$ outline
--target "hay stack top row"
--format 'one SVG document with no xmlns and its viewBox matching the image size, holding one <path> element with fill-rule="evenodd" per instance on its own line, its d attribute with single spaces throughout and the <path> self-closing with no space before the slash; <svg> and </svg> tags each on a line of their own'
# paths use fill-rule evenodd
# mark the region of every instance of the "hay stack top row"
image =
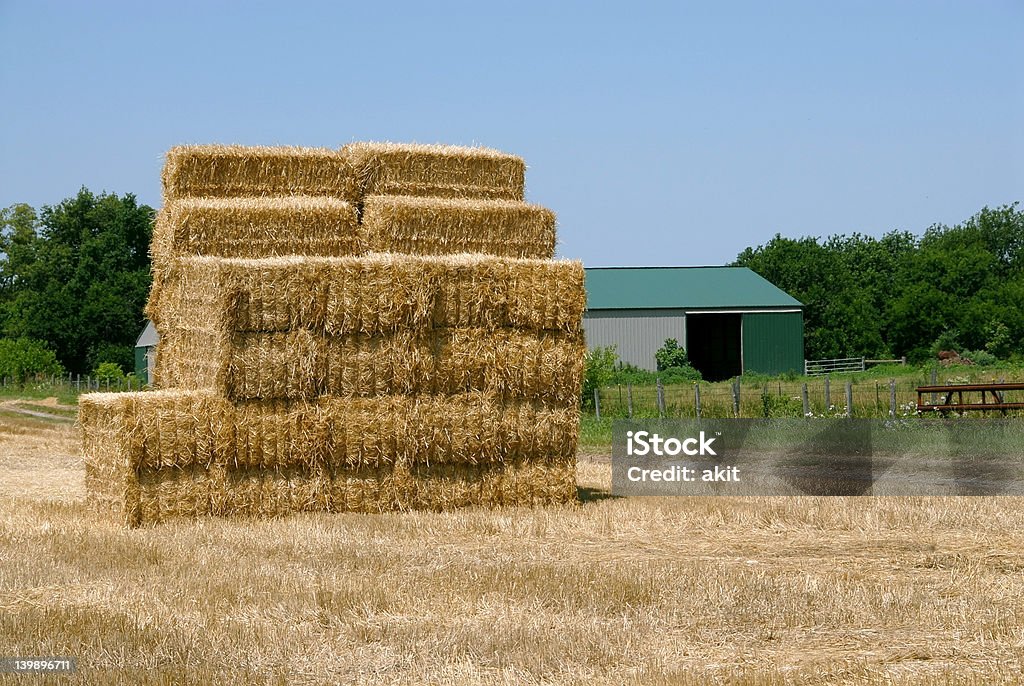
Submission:
<svg viewBox="0 0 1024 686">
<path fill-rule="evenodd" d="M 165 203 L 184 197 L 224 197 L 294 195 L 329 196 L 356 203 L 369 195 L 399 195 L 522 201 L 524 196 L 525 164 L 522 158 L 488 148 L 478 147 L 360 142 L 337 149 L 293 147 L 259 147 L 210 145 L 173 147 L 168 153 L 162 176 Z"/>
</svg>

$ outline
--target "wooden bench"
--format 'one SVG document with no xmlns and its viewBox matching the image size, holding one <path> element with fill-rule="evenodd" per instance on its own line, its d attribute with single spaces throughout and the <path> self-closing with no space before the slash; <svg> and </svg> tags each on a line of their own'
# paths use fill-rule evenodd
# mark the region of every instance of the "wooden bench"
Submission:
<svg viewBox="0 0 1024 686">
<path fill-rule="evenodd" d="M 1005 391 L 1024 391 L 1024 383 L 990 383 L 983 384 L 928 385 L 917 387 L 916 391 L 918 395 L 917 406 L 918 411 L 938 411 L 944 414 L 951 411 L 972 411 L 979 410 L 985 412 L 992 410 L 999 411 L 1005 414 L 1008 410 L 1024 410 L 1024 402 L 1006 402 Z M 942 403 L 925 402 L 924 398 L 925 394 L 945 396 Z M 972 402 L 969 395 L 980 393 L 980 402 Z M 968 393 L 968 402 L 964 400 L 964 393 Z M 952 401 L 956 394 L 956 402 Z"/>
</svg>

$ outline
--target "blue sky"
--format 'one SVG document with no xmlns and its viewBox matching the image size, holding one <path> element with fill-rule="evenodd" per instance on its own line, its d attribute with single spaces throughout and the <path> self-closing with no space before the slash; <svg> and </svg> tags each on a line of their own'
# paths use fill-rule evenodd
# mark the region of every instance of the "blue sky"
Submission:
<svg viewBox="0 0 1024 686">
<path fill-rule="evenodd" d="M 0 0 L 0 89 L 6 101 L 0 131 L 0 203 L 54 204 L 81 188 L 136 194 L 140 201 L 159 207 L 159 173 L 165 149 L 180 143 L 290 144 L 334 147 L 355 139 L 484 144 L 522 155 L 528 161 L 527 198 L 559 213 L 559 253 L 590 265 L 719 264 L 772 237 L 908 230 L 919 233 L 933 223 L 958 223 L 982 208 L 1024 199 L 1024 1 L 955 2 L 481 3 L 22 2 Z"/>
</svg>

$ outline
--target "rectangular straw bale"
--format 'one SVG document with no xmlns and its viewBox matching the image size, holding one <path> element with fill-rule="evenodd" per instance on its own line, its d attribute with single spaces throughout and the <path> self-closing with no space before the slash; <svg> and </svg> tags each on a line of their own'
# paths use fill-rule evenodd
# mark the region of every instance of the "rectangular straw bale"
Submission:
<svg viewBox="0 0 1024 686">
<path fill-rule="evenodd" d="M 550 410 L 523 403 L 508 406 L 479 393 L 449 399 L 387 398 L 379 401 L 326 399 L 302 404 L 264 403 L 236 405 L 202 393 L 175 391 L 83 395 L 80 416 L 85 446 L 87 498 L 93 506 L 115 514 L 122 523 L 132 526 L 175 518 L 213 514 L 263 517 L 302 511 L 378 511 L 571 502 L 575 499 L 574 472 L 578 416 L 575 411 Z"/>
<path fill-rule="evenodd" d="M 522 200 L 524 195 L 525 163 L 520 157 L 484 147 L 460 147 L 456 146 L 362 142 L 345 145 L 340 152 L 352 163 L 362 195 L 403 195 Z"/>
<path fill-rule="evenodd" d="M 585 346 L 581 335 L 556 332 L 524 332 L 507 329 L 440 329 L 424 332 L 400 332 L 379 336 L 354 335 L 328 336 L 301 329 L 288 332 L 245 333 L 222 336 L 173 329 L 164 332 L 158 352 L 156 378 L 162 386 L 189 389 L 209 389 L 232 400 L 314 398 L 321 395 L 344 397 L 369 397 L 396 394 L 454 394 L 471 391 L 486 391 L 508 399 L 530 398 L 565 406 L 577 404 L 584 366 Z"/>
<path fill-rule="evenodd" d="M 154 524 L 174 519 L 215 515 L 264 519 L 302 512 L 345 512 L 376 513 L 418 510 L 446 511 L 467 507 L 539 506 L 576 503 L 575 461 L 552 465 L 522 461 L 496 465 L 450 465 L 409 467 L 405 465 L 373 468 L 350 468 L 330 471 L 319 468 L 296 467 L 281 469 L 232 469 L 195 467 L 140 472 L 138 516 L 131 526 Z"/>
<path fill-rule="evenodd" d="M 302 327 L 333 335 L 356 333 L 372 335 L 404 330 L 423 330 L 448 327 L 580 332 L 586 301 L 583 266 L 575 261 L 518 259 L 478 255 L 461 255 L 430 257 L 385 254 L 356 257 L 293 257 L 252 260 L 237 259 L 185 258 L 173 260 L 164 280 L 155 281 L 146 312 L 161 332 L 174 328 L 235 331 L 288 331 Z"/>
<path fill-rule="evenodd" d="M 166 390 L 129 393 L 98 393 L 83 395 L 80 401 L 80 421 L 84 433 L 87 479 L 96 479 L 95 495 L 108 501 L 123 500 L 123 487 L 132 485 L 134 475 L 143 470 L 185 469 L 193 466 L 235 468 L 343 467 L 348 468 L 389 466 L 399 462 L 409 464 L 498 463 L 528 459 L 536 462 L 559 463 L 574 456 L 578 437 L 578 417 L 576 408 L 558 408 L 527 401 L 506 401 L 486 393 L 468 393 L 444 397 L 320 398 L 311 402 L 260 402 L 234 403 L 201 391 Z"/>
<path fill-rule="evenodd" d="M 429 255 L 468 253 L 482 253 L 506 257 L 548 259 L 554 256 L 556 239 L 555 216 L 553 212 L 540 206 L 517 201 L 441 198 L 406 196 L 370 196 L 364 199 L 361 230 L 368 251 Z"/>
<path fill-rule="evenodd" d="M 354 171 L 347 155 L 335 150 L 319 148 L 204 145 L 173 146 L 168 152 L 161 177 L 164 203 L 186 197 L 257 197 L 298 195 L 331 197 L 356 203 L 359 197 Z"/>
<path fill-rule="evenodd" d="M 296 255 L 342 256 L 366 252 L 359 236 L 358 216 L 353 205 L 343 200 L 324 196 L 293 196 L 257 198 L 182 198 L 168 202 L 159 212 L 156 220 L 151 250 L 154 261 L 162 265 L 169 258 L 181 256 L 213 256 L 254 258 Z"/>
</svg>

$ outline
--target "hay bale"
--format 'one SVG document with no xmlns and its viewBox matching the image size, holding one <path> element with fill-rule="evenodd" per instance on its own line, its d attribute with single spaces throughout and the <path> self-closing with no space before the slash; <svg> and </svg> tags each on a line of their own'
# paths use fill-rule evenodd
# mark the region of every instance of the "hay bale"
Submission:
<svg viewBox="0 0 1024 686">
<path fill-rule="evenodd" d="M 109 476 L 124 477 L 148 470 L 222 467 L 260 469 L 389 467 L 395 464 L 478 464 L 528 460 L 557 463 L 575 455 L 579 421 L 575 408 L 555 407 L 523 400 L 507 401 L 487 393 L 466 393 L 450 396 L 392 396 L 348 399 L 323 397 L 307 402 L 262 401 L 234 403 L 208 392 L 174 390 L 125 393 L 95 393 L 81 396 L 80 421 L 84 434 L 87 472 L 104 480 L 98 493 L 108 500 L 119 499 L 121 491 L 109 491 Z"/>
<path fill-rule="evenodd" d="M 361 230 L 368 251 L 428 255 L 467 253 L 482 253 L 507 257 L 550 259 L 555 255 L 555 214 L 548 209 L 522 202 L 502 200 L 457 199 L 407 196 L 369 196 L 364 199 Z"/>
<path fill-rule="evenodd" d="M 575 408 L 552 409 L 525 402 L 506 403 L 482 393 L 446 398 L 393 397 L 349 400 L 322 398 L 310 403 L 232 403 L 207 393 L 175 391 L 84 395 L 79 404 L 85 446 L 88 501 L 102 510 L 114 512 L 129 527 L 175 518 L 210 515 L 273 516 L 296 512 L 379 512 L 418 509 L 442 510 L 471 505 L 534 505 L 575 501 L 575 469 L 578 416 Z"/>
<path fill-rule="evenodd" d="M 293 257 L 256 260 L 200 258 L 179 258 L 170 262 L 163 279 L 154 283 L 146 313 L 162 332 L 177 328 L 210 331 L 287 331 L 303 328 L 332 335 L 359 334 L 375 335 L 404 330 L 419 331 L 447 327 L 579 332 L 586 301 L 583 266 L 576 261 L 501 258 L 481 255 L 457 255 L 434 257 L 383 254 L 356 257 L 329 258 Z"/>
<path fill-rule="evenodd" d="M 525 164 L 522 158 L 488 148 L 478 147 L 360 142 L 344 146 L 341 152 L 352 165 L 362 195 L 399 195 L 521 200 L 524 194 Z"/>
<path fill-rule="evenodd" d="M 348 156 L 338 151 L 322 148 L 203 145 L 195 146 L 175 146 L 168 152 L 162 174 L 163 196 L 165 205 L 174 200 L 186 197 L 256 197 L 291 195 L 326 196 L 355 203 L 359 197 L 355 176 Z"/>
<path fill-rule="evenodd" d="M 162 263 L 177 256 L 270 257 L 285 255 L 306 255 L 339 256 L 359 254 L 366 251 L 359 237 L 358 217 L 353 205 L 345 201 L 323 196 L 295 196 L 260 198 L 183 198 L 167 203 L 158 214 L 155 225 L 151 251 L 155 262 Z"/>
<path fill-rule="evenodd" d="M 338 513 L 345 512 L 370 513 L 402 512 L 415 510 L 446 511 L 468 507 L 545 506 L 578 502 L 574 462 L 547 464 L 524 461 L 494 465 L 446 465 L 411 468 L 401 465 L 391 467 L 342 469 L 331 471 L 315 468 L 254 469 L 244 468 L 233 469 L 194 467 L 140 472 L 138 479 L 139 499 L 138 518 L 126 524 L 134 527 L 183 518 L 192 519 L 209 515 L 263 519 L 304 512 Z"/>
<path fill-rule="evenodd" d="M 576 406 L 584 370 L 585 346 L 581 335 L 558 332 L 527 332 L 508 329 L 441 329 L 370 336 L 362 334 L 331 336 L 300 329 L 284 332 L 225 333 L 171 329 L 163 332 L 157 358 L 156 381 L 164 388 L 209 389 L 230 399 L 307 399 L 325 395 L 344 397 L 369 397 L 391 395 L 455 394 L 481 390 L 508 399 L 529 398 L 565 406 Z"/>
</svg>

